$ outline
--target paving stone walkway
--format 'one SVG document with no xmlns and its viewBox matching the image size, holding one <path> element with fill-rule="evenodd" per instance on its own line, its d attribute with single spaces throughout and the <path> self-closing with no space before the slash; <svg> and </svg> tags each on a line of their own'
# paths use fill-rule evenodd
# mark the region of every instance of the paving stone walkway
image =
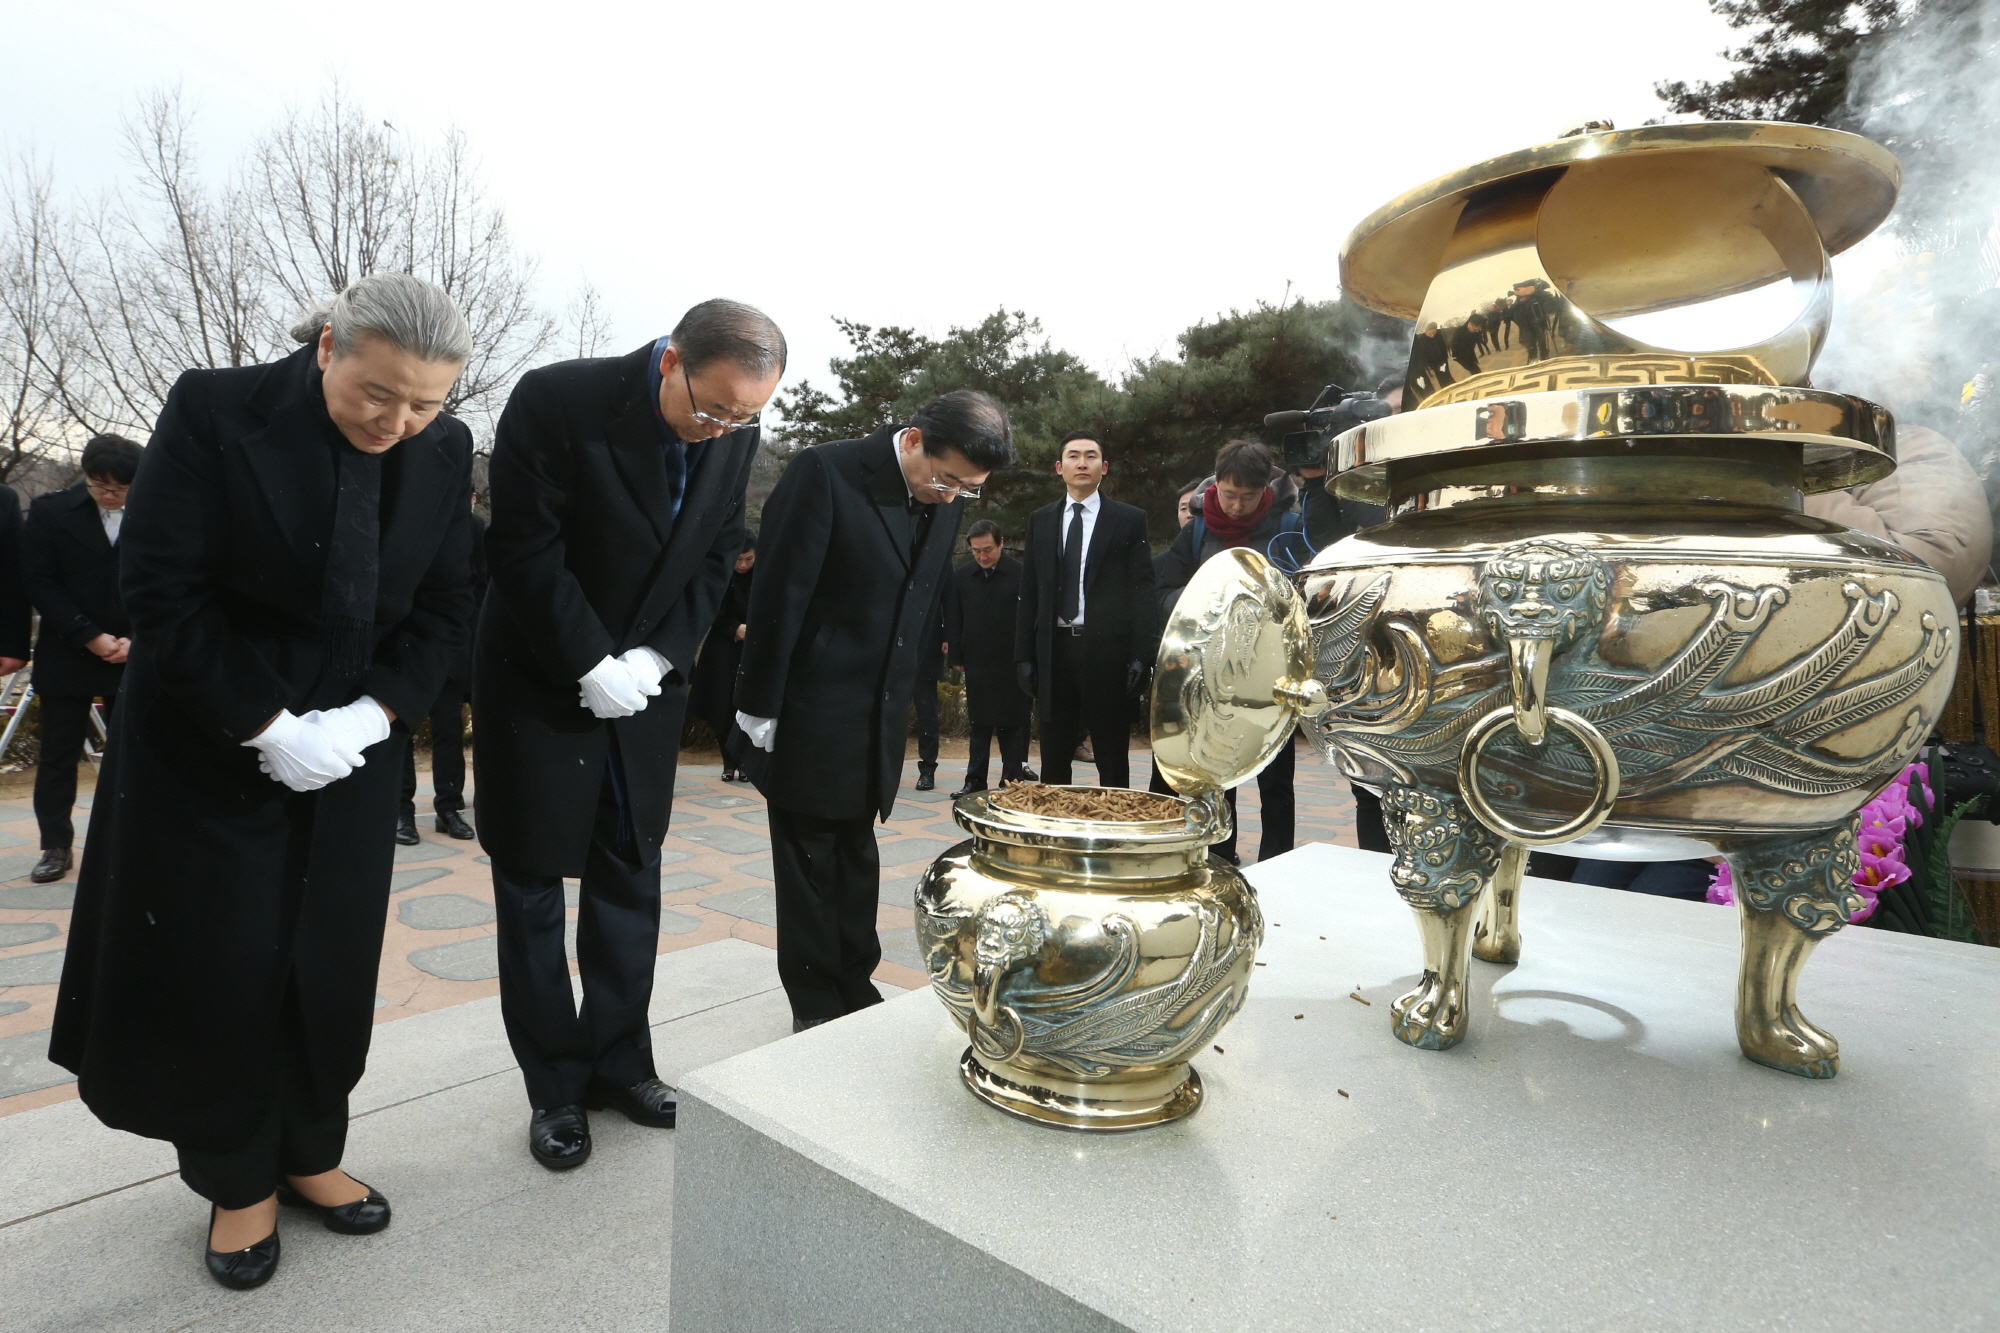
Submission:
<svg viewBox="0 0 2000 1333">
<path fill-rule="evenodd" d="M 434 832 L 430 815 L 421 813 L 422 843 L 398 848 L 376 1000 L 378 1024 L 496 996 L 498 969 L 489 863 L 476 842 L 458 842 Z M 662 955 L 732 938 L 774 950 L 776 918 L 766 810 L 754 787 L 720 782 L 720 767 L 689 754 L 679 770 L 674 814 L 663 852 L 663 905 L 659 951 Z M 45 1058 L 74 890 L 74 875 L 52 885 L 32 885 L 25 879 L 38 855 L 30 803 L 26 798 L 0 801 L 0 1117 L 74 1098 L 73 1076 Z M 888 822 L 877 827 L 883 875 L 877 921 L 885 955 L 875 979 L 906 990 L 925 983 L 914 938 L 911 893 L 925 865 L 964 837 L 951 818 L 949 795 L 964 777 L 964 741 L 945 743 L 937 791 L 917 792 L 914 756 L 905 766 L 904 783 Z M 1354 844 L 1352 802 L 1345 781 L 1301 751 L 1298 769 L 1299 840 Z M 1259 824 L 1254 782 L 1239 792 L 1240 846 L 1247 860 L 1256 852 Z M 1148 752 L 1134 750 L 1133 772 L 1148 772 Z M 79 847 L 91 793 L 80 796 Z M 569 885 L 572 958 L 576 895 Z M 417 806 L 423 812 L 431 789 L 423 782 Z"/>
</svg>

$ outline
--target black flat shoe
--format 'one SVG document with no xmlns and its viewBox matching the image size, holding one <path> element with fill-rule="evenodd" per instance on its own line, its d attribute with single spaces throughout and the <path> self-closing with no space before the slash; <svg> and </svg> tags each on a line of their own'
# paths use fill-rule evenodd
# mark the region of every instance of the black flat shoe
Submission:
<svg viewBox="0 0 2000 1333">
<path fill-rule="evenodd" d="M 835 1020 L 834 1016 L 808 1019 L 802 1018 L 795 1018 L 793 1022 L 793 1032 L 796 1034 Z"/>
<path fill-rule="evenodd" d="M 658 1128 L 671 1128 L 675 1126 L 677 1113 L 677 1097 L 674 1089 L 655 1077 L 627 1087 L 620 1087 L 601 1079 L 593 1078 L 587 1088 L 585 1106 L 592 1110 L 615 1109 L 637 1124 Z"/>
<path fill-rule="evenodd" d="M 263 1285 L 274 1273 L 279 1263 L 281 1247 L 279 1235 L 275 1229 L 271 1235 L 247 1248 L 230 1252 L 219 1252 L 205 1246 L 205 1264 L 210 1275 L 223 1286 L 239 1290 L 246 1290 Z M 212 1204 L 211 1217 L 211 1235 L 217 1208 Z"/>
<path fill-rule="evenodd" d="M 454 839 L 470 840 L 476 837 L 475 829 L 464 819 L 461 813 L 454 811 L 441 811 L 436 814 L 436 826 L 439 831 Z"/>
<path fill-rule="evenodd" d="M 976 793 L 989 790 L 988 785 L 984 782 L 973 783 L 969 781 L 951 795 L 954 800 Z"/>
<path fill-rule="evenodd" d="M 545 1111 L 538 1110 L 533 1113 L 528 1136 L 528 1145 L 535 1160 L 550 1170 L 567 1170 L 583 1165 L 591 1155 L 592 1145 L 587 1117 L 582 1107 L 572 1104 Z"/>
<path fill-rule="evenodd" d="M 417 845 L 421 840 L 413 815 L 399 817 L 395 833 L 395 842 L 401 845 Z"/>
<path fill-rule="evenodd" d="M 61 880 L 73 866 L 73 850 L 66 848 L 46 848 L 30 873 L 30 881 L 39 885 Z"/>
<path fill-rule="evenodd" d="M 318 1205 L 288 1185 L 279 1185 L 275 1193 L 281 1206 L 313 1211 L 318 1214 L 327 1230 L 346 1235 L 367 1235 L 383 1231 L 390 1223 L 391 1213 L 389 1202 L 371 1187 L 359 1181 L 368 1192 L 363 1199 L 335 1206 Z"/>
</svg>

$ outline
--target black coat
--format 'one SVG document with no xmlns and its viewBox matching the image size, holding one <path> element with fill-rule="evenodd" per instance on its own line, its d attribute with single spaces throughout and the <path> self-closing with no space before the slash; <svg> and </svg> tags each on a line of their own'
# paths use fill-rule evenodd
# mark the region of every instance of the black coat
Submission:
<svg viewBox="0 0 2000 1333">
<path fill-rule="evenodd" d="M 464 425 L 444 415 L 384 456 L 376 650 L 359 687 L 325 676 L 319 614 L 335 496 L 337 442 L 310 347 L 272 365 L 186 372 L 171 391 L 132 488 L 119 542 L 121 589 L 134 637 L 83 859 L 49 1055 L 79 1074 L 82 1099 L 111 1127 L 200 1146 L 237 1147 L 264 1118 L 279 1079 L 275 1064 L 284 991 L 294 983 L 316 1061 L 307 1074 L 322 1088 L 352 1087 L 365 1061 L 389 885 L 405 723 L 428 710 L 467 631 L 471 439 Z M 337 707 L 368 693 L 399 717 L 390 738 L 368 749 L 364 766 L 315 793 L 295 794 L 259 771 L 257 752 L 241 744 L 281 711 Z M 331 861 L 342 873 L 316 877 L 306 867 Z"/>
<path fill-rule="evenodd" d="M 1202 539 L 1200 549 L 1196 549 L 1195 541 L 1198 525 L 1191 523 L 1181 528 L 1174 541 L 1156 562 L 1157 592 L 1163 620 L 1171 611 L 1185 587 L 1201 564 L 1227 548 L 1213 529 L 1200 524 Z M 1283 529 L 1289 511 L 1281 511 L 1274 506 L 1241 544 L 1262 554 L 1268 553 L 1270 543 Z"/>
<path fill-rule="evenodd" d="M 27 660 L 30 656 L 33 611 L 23 571 L 22 544 L 23 519 L 18 494 L 10 487 L 0 483 L 0 656 Z"/>
<path fill-rule="evenodd" d="M 756 573 L 754 566 L 748 573 L 732 574 L 690 679 L 689 709 L 708 723 L 719 743 L 727 739 L 734 712 L 733 696 L 737 670 L 742 654 L 742 642 L 736 638 L 737 627 L 747 624 L 750 592 Z"/>
<path fill-rule="evenodd" d="M 891 442 L 900 428 L 891 425 L 863 439 L 829 443 L 805 450 L 789 464 L 764 508 L 756 579 L 736 692 L 736 708 L 748 716 L 778 718 L 775 754 L 752 748 L 747 772 L 771 803 L 828 819 L 858 818 L 877 811 L 886 820 L 899 784 L 922 644 L 932 622 L 965 505 L 962 498 L 932 507 L 923 544 L 912 559 L 914 524 L 905 506 L 909 494 Z"/>
<path fill-rule="evenodd" d="M 468 582 L 473 598 L 473 623 L 477 624 L 477 616 L 490 580 L 490 576 L 485 554 L 486 521 L 474 512 L 470 517 L 470 576 Z M 449 680 L 454 683 L 469 697 L 473 658 L 473 635 L 468 632 L 463 647 L 449 673 Z"/>
<path fill-rule="evenodd" d="M 130 637 L 130 625 L 118 587 L 118 551 L 107 538 L 99 507 L 81 483 L 33 500 L 22 533 L 23 564 L 30 596 L 42 619 L 34 655 L 34 684 L 38 694 L 53 697 L 88 697 L 115 693 L 119 689 L 125 665 L 106 662 L 84 646 L 101 634 Z"/>
<path fill-rule="evenodd" d="M 1159 621 L 1155 603 L 1153 566 L 1144 510 L 1104 497 L 1084 560 L 1084 633 L 1082 637 L 1085 715 L 1126 709 L 1127 665 L 1135 661 L 1150 665 L 1156 653 Z M 1066 498 L 1036 510 L 1030 516 L 1015 634 L 1015 661 L 1035 664 L 1039 707 L 1044 718 L 1051 716 L 1052 644 L 1059 604 L 1058 589 Z"/>
<path fill-rule="evenodd" d="M 745 537 L 742 504 L 760 433 L 752 426 L 693 446 L 682 507 L 674 514 L 649 371 L 653 343 L 622 357 L 568 361 L 531 371 L 517 385 L 497 427 L 489 481 L 492 518 L 485 544 L 492 579 L 480 620 L 474 670 L 475 761 L 482 844 L 495 861 L 523 874 L 578 877 L 583 871 L 614 733 L 640 842 L 657 847 L 666 833 L 686 700 L 686 684 Z M 645 710 L 625 718 L 601 721 L 580 704 L 580 679 L 604 659 L 643 645 L 660 652 L 673 669 Z"/>
<path fill-rule="evenodd" d="M 972 561 L 953 570 L 947 604 L 946 639 L 949 645 L 951 665 L 964 668 L 969 721 L 982 726 L 1026 726 L 1030 719 L 1030 701 L 1017 684 L 1014 655 L 1017 606 L 1023 579 L 1023 565 L 1004 553 L 990 571 Z"/>
</svg>

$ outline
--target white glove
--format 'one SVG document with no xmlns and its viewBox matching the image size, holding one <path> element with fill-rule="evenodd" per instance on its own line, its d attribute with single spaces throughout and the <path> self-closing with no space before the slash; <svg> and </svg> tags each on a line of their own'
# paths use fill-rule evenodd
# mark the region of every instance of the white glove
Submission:
<svg viewBox="0 0 2000 1333">
<path fill-rule="evenodd" d="M 370 696 L 364 695 L 352 704 L 340 708 L 308 713 L 300 720 L 324 728 L 342 757 L 355 769 L 364 765 L 362 753 L 368 747 L 387 739 L 390 734 L 390 724 L 386 711 Z"/>
<path fill-rule="evenodd" d="M 741 728 L 752 744 L 768 752 L 774 752 L 777 718 L 757 718 L 739 711 L 735 715 L 737 725 Z"/>
<path fill-rule="evenodd" d="M 580 704 L 598 718 L 605 719 L 629 716 L 645 708 L 648 698 L 631 666 L 619 659 L 607 656 L 580 680 Z M 656 685 L 650 693 L 658 693 Z"/>
<path fill-rule="evenodd" d="M 657 651 L 645 646 L 640 646 L 630 650 L 618 658 L 633 674 L 641 692 L 649 698 L 659 693 L 661 682 L 671 669 L 671 664 Z"/>
<path fill-rule="evenodd" d="M 259 767 L 266 775 L 295 791 L 310 792 L 347 776 L 360 759 L 354 751 L 351 763 L 327 728 L 315 720 L 302 719 L 287 710 L 280 713 L 260 734 L 242 743 L 260 752 Z M 316 720 L 321 715 L 316 713 L 308 716 Z"/>
</svg>

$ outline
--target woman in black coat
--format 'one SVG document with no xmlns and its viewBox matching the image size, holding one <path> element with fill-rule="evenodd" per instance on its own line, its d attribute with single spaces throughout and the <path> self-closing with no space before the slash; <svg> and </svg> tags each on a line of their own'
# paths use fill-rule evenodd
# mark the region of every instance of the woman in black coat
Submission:
<svg viewBox="0 0 2000 1333">
<path fill-rule="evenodd" d="M 297 332 L 317 340 L 271 365 L 186 372 L 171 391 L 132 488 L 121 534 L 121 588 L 134 639 L 83 860 L 50 1057 L 78 1073 L 81 1097 L 105 1125 L 176 1144 L 182 1180 L 213 1204 L 206 1264 L 217 1281 L 239 1289 L 264 1282 L 278 1263 L 277 1204 L 312 1209 L 331 1230 L 360 1235 L 388 1225 L 387 1200 L 341 1171 L 349 1094 L 365 1067 L 387 900 L 406 717 L 421 717 L 459 651 L 468 626 L 470 432 L 439 410 L 471 346 L 465 322 L 440 288 L 403 274 L 365 277 Z"/>
<path fill-rule="evenodd" d="M 722 780 L 729 782 L 746 780 L 742 768 L 744 739 L 736 722 L 733 701 L 736 672 L 742 654 L 755 561 L 757 533 L 748 531 L 710 629 L 704 640 L 689 685 L 689 708 L 707 723 L 717 739 L 722 756 Z"/>
</svg>

